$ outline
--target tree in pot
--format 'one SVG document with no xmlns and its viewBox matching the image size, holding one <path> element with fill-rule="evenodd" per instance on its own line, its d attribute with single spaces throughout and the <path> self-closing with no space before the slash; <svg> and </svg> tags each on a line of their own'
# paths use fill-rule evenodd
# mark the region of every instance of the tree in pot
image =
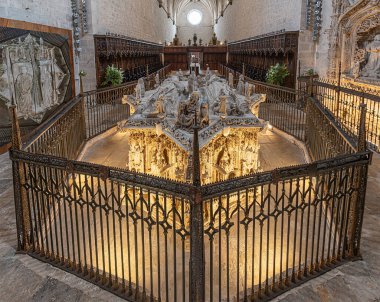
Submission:
<svg viewBox="0 0 380 302">
<path fill-rule="evenodd" d="M 269 71 L 267 73 L 266 78 L 268 83 L 276 85 L 281 85 L 283 84 L 285 80 L 290 74 L 285 65 L 277 63 L 276 65 L 270 67 Z"/>
<path fill-rule="evenodd" d="M 109 86 L 114 86 L 122 84 L 123 80 L 124 72 L 120 69 L 116 68 L 118 67 L 111 66 L 107 66 L 105 74 L 104 80 L 101 85 L 102 86 L 104 87 Z"/>
</svg>

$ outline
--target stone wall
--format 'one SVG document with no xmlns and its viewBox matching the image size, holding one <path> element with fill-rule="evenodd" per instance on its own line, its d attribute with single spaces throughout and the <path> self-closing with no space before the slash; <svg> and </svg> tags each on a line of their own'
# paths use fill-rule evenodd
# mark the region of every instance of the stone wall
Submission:
<svg viewBox="0 0 380 302">
<path fill-rule="evenodd" d="M 158 43 L 162 43 L 165 41 L 172 41 L 175 33 L 175 27 L 170 19 L 168 19 L 165 11 L 159 8 L 156 0 L 146 0 L 142 1 L 130 0 L 108 0 L 106 1 L 92 0 L 90 4 L 89 29 L 92 34 L 104 34 L 109 32 Z M 83 51 L 81 57 L 82 64 L 81 68 L 87 72 L 86 80 L 84 84 L 86 90 L 94 89 L 96 81 L 94 42 L 91 34 L 82 39 L 82 45 Z"/>
<path fill-rule="evenodd" d="M 0 0 L 0 17 L 17 20 L 57 27 L 67 29 L 72 29 L 72 22 L 70 1 L 66 0 L 65 1 L 59 0 Z"/>
<path fill-rule="evenodd" d="M 332 21 L 333 10 L 332 1 L 323 1 L 322 12 L 322 24 L 319 37 L 317 42 L 315 46 L 315 63 L 314 70 L 322 77 L 327 77 L 329 66 L 329 60 L 328 62 L 330 43 L 330 33 L 331 29 Z"/>
<path fill-rule="evenodd" d="M 253 0 L 234 0 L 232 6 L 228 7 L 224 14 L 224 17 L 220 18 L 218 22 L 215 26 L 215 31 L 219 40 L 234 41 L 284 29 L 288 31 L 295 31 L 300 29 L 301 19 L 301 13 L 303 0 Z"/>
<path fill-rule="evenodd" d="M 99 34 L 104 34 L 108 32 L 125 35 L 157 43 L 172 40 L 175 32 L 175 27 L 170 19 L 168 19 L 165 11 L 159 8 L 157 0 L 146 0 L 142 1 L 130 0 L 112 0 L 102 1 L 92 1 L 93 23 L 93 32 Z"/>
<path fill-rule="evenodd" d="M 213 32 L 213 19 L 211 11 L 207 8 L 200 2 L 192 2 L 187 5 L 181 10 L 177 16 L 177 33 L 181 43 L 187 44 L 189 39 L 193 39 L 192 38 L 195 32 L 199 39 L 203 39 L 203 44 L 207 44 L 211 39 Z M 195 26 L 190 24 L 187 19 L 188 12 L 194 9 L 199 10 L 203 14 L 203 18 L 200 24 Z"/>
</svg>

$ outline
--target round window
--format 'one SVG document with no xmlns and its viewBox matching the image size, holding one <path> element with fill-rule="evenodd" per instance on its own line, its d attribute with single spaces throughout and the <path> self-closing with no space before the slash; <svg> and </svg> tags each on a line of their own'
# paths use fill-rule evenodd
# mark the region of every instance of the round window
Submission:
<svg viewBox="0 0 380 302">
<path fill-rule="evenodd" d="M 192 10 L 188 13 L 187 18 L 190 24 L 195 25 L 199 25 L 202 20 L 202 13 L 198 10 Z"/>
</svg>

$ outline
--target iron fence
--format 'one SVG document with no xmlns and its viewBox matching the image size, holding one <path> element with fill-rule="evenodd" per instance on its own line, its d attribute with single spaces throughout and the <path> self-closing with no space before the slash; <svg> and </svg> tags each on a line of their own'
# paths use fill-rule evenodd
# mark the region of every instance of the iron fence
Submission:
<svg viewBox="0 0 380 302">
<path fill-rule="evenodd" d="M 85 114 L 83 108 L 83 102 L 81 98 L 77 96 L 68 107 L 46 123 L 42 124 L 38 131 L 34 130 L 30 140 L 24 144 L 24 148 L 27 152 L 52 155 L 60 157 L 74 159 L 78 156 L 81 149 L 85 142 L 86 134 Z"/>
<path fill-rule="evenodd" d="M 255 91 L 259 93 L 269 87 L 268 100 L 267 104 L 261 107 L 262 117 L 272 121 L 269 115 L 273 108 L 270 108 L 270 102 L 277 104 L 290 104 L 298 109 L 304 109 L 306 104 L 305 99 L 311 96 L 319 101 L 322 106 L 329 111 L 330 115 L 345 132 L 352 136 L 358 136 L 358 131 L 357 127 L 360 121 L 360 104 L 366 104 L 366 129 L 367 141 L 371 149 L 380 153 L 380 97 L 376 91 L 370 89 L 366 92 L 353 89 L 348 85 L 341 84 L 340 80 L 337 82 L 318 78 L 318 76 L 300 76 L 298 80 L 297 90 L 273 85 L 257 81 L 253 81 L 245 76 L 245 80 L 252 83 L 260 88 Z M 219 65 L 219 72 L 227 78 L 231 72 L 235 79 L 239 77 L 240 73 L 224 65 Z M 273 122 L 274 125 L 289 133 L 288 128 L 284 122 L 286 113 L 280 115 L 282 121 L 278 123 Z M 304 122 L 304 120 L 298 116 L 303 114 L 293 109 L 290 112 L 294 112 L 292 117 Z M 295 133 L 289 132 L 298 138 L 302 139 L 303 137 Z M 273 98 L 270 93 L 273 91 L 276 91 Z M 286 108 L 285 113 L 290 111 Z M 268 106 L 267 111 L 264 106 Z"/>
<path fill-rule="evenodd" d="M 380 152 L 380 97 L 377 92 L 369 89 L 368 92 L 356 90 L 351 88 L 347 85 L 341 83 L 340 80 L 337 82 L 324 79 L 320 79 L 316 76 L 311 77 L 299 77 L 298 89 L 312 96 L 319 101 L 322 106 L 330 112 L 336 120 L 339 125 L 348 133 L 352 135 L 358 135 L 357 126 L 360 120 L 360 104 L 366 104 L 367 112 L 366 124 L 367 140 L 371 149 L 377 152 Z"/>
<path fill-rule="evenodd" d="M 88 92 L 84 94 L 84 100 L 86 115 L 86 137 L 89 139 L 94 137 L 106 131 L 116 125 L 118 122 L 128 118 L 130 114 L 130 106 L 122 99 L 127 96 L 134 94 L 134 90 L 136 86 L 136 83 L 130 83 L 132 84 L 122 85 L 118 87 Z"/>
<path fill-rule="evenodd" d="M 305 110 L 307 95 L 301 91 L 297 91 L 293 89 L 269 84 L 262 82 L 253 80 L 247 77 L 245 77 L 244 81 L 254 85 L 253 93 L 266 94 L 266 102 L 261 104 L 260 103 L 259 117 L 271 123 L 274 126 L 302 141 L 305 139 L 305 127 L 306 119 Z M 228 79 L 230 73 L 234 76 L 234 84 L 235 88 L 241 74 L 223 65 L 219 65 L 219 72 Z"/>
<path fill-rule="evenodd" d="M 342 130 L 339 125 L 326 109 L 323 108 L 320 103 L 311 98 L 309 98 L 306 107 L 305 116 L 307 116 L 307 120 L 305 130 L 306 143 L 310 156 L 315 160 L 321 160 L 335 157 L 341 155 L 355 153 L 358 148 L 356 138 L 349 135 Z"/>
<path fill-rule="evenodd" d="M 355 184 L 357 175 L 366 176 L 369 158 L 367 153 L 340 157 L 308 165 L 277 170 L 249 177 L 206 186 L 202 188 L 205 224 L 204 237 L 205 242 L 206 292 L 206 301 L 249 301 L 264 300 L 279 294 L 285 290 L 318 274 L 331 269 L 343 261 L 358 255 L 352 240 L 354 226 L 350 223 L 361 189 Z"/>
<path fill-rule="evenodd" d="M 92 95 L 98 106 L 118 104 L 124 93 L 105 91 L 86 94 L 59 116 L 21 151 L 17 119 L 14 119 L 14 147 L 10 153 L 13 166 L 18 248 L 43 261 L 48 262 L 102 287 L 130 301 L 240 301 L 268 299 L 337 265 L 360 256 L 360 240 L 368 170 L 372 155 L 365 147 L 365 109 L 362 110 L 358 144 L 337 125 L 322 105 L 317 100 L 300 98 L 293 91 L 256 83 L 256 91 L 267 92 L 269 104 L 277 105 L 264 112 L 272 123 L 305 141 L 310 152 L 317 161 L 310 164 L 280 169 L 201 186 L 198 137 L 194 130 L 193 173 L 193 184 L 182 183 L 120 169 L 73 161 L 82 143 L 110 127 L 125 115 L 88 113 L 88 95 Z M 301 112 L 296 119 L 291 117 L 297 109 Z M 66 142 L 70 146 L 66 151 L 62 151 Z M 60 137 L 54 144 L 49 140 Z"/>
<path fill-rule="evenodd" d="M 370 144 L 371 148 L 378 152 L 379 152 L 380 142 L 380 96 L 358 91 L 343 87 L 341 87 L 315 80 L 313 83 L 312 92 L 315 98 L 327 109 L 333 114 L 337 121 L 346 131 L 355 135 L 358 135 L 357 126 L 360 120 L 360 106 L 363 102 L 367 107 L 367 117 L 366 124 L 367 140 Z"/>
</svg>

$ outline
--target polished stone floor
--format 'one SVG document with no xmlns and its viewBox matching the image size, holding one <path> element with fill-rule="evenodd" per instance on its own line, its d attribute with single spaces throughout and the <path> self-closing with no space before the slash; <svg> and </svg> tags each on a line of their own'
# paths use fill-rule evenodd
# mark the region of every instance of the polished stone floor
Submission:
<svg viewBox="0 0 380 302">
<path fill-rule="evenodd" d="M 25 255 L 15 254 L 15 223 L 11 169 L 11 163 L 6 153 L 0 156 L 0 214 L 2 218 L 0 222 L 0 301 L 118 301 L 118 298 L 81 279 Z M 380 160 L 380 156 L 375 153 L 373 163 L 370 170 L 362 239 L 362 249 L 363 261 L 348 263 L 299 287 L 292 290 L 277 298 L 276 301 L 345 301 L 380 301 Z M 304 161 L 300 149 L 295 145 L 285 140 L 282 148 L 278 145 L 277 165 L 285 162 L 289 164 L 286 154 L 293 156 L 297 153 L 293 150 L 300 152 L 293 159 L 295 164 Z M 117 149 L 111 140 L 107 142 L 98 141 L 94 144 L 103 144 L 108 153 L 105 164 L 119 165 L 111 160 L 113 151 L 123 155 L 123 149 Z M 274 141 L 280 142 L 283 138 L 271 133 L 262 140 L 262 152 L 268 147 L 273 153 Z M 272 169 L 268 164 L 264 152 L 261 156 L 262 165 L 263 169 Z M 124 164 L 125 158 L 121 157 L 117 159 L 120 164 Z"/>
</svg>

